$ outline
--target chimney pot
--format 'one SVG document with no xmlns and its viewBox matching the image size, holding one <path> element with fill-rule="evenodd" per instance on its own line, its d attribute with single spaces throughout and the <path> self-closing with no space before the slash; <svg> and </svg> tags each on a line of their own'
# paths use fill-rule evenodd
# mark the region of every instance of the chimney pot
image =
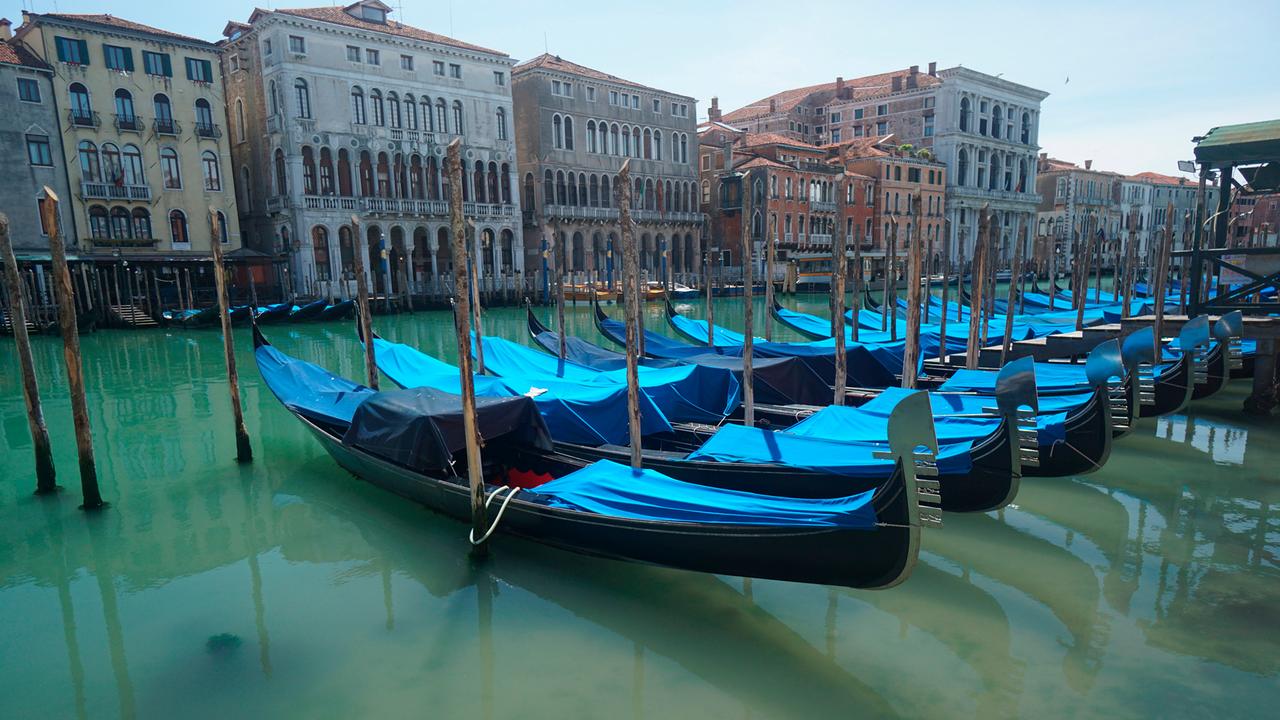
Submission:
<svg viewBox="0 0 1280 720">
<path fill-rule="evenodd" d="M 1041 161 L 1047 161 L 1048 156 L 1047 152 L 1042 152 L 1038 154 Z"/>
<path fill-rule="evenodd" d="M 7 41 L 12 39 L 13 35 L 11 28 L 12 24 L 10 20 L 6 18 L 0 18 L 0 39 Z"/>
<path fill-rule="evenodd" d="M 919 65 L 912 65 L 910 68 L 910 74 L 913 75 L 917 75 L 919 72 Z"/>
<path fill-rule="evenodd" d="M 841 75 L 836 78 L 836 89 L 838 94 L 844 87 L 844 79 Z"/>
<path fill-rule="evenodd" d="M 771 113 L 777 111 L 777 103 L 776 99 L 769 99 L 769 110 Z"/>
<path fill-rule="evenodd" d="M 902 76 L 895 75 L 892 78 L 891 86 L 893 91 L 900 91 L 902 88 Z"/>
<path fill-rule="evenodd" d="M 1091 170 L 1092 165 L 1092 161 L 1093 160 L 1089 159 L 1084 161 L 1084 166 L 1086 170 Z"/>
<path fill-rule="evenodd" d="M 714 122 L 718 122 L 722 116 L 718 103 L 718 97 L 713 96 L 711 100 L 711 105 L 708 111 L 708 120 Z"/>
<path fill-rule="evenodd" d="M 937 65 L 936 61 L 929 63 L 928 68 L 928 74 L 931 76 L 936 76 L 937 70 Z"/>
</svg>

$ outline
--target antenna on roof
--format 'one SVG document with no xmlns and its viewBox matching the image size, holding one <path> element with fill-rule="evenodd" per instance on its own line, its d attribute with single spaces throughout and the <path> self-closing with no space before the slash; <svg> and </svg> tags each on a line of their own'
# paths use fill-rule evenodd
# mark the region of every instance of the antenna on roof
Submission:
<svg viewBox="0 0 1280 720">
<path fill-rule="evenodd" d="M 549 46 L 547 33 L 544 29 L 544 53 L 549 55 Z"/>
</svg>

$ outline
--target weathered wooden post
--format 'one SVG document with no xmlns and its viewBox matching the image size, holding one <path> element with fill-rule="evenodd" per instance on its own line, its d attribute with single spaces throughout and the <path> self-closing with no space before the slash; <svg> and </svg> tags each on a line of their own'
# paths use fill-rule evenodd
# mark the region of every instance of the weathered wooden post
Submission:
<svg viewBox="0 0 1280 720">
<path fill-rule="evenodd" d="M 846 233 L 843 221 L 845 187 L 848 181 L 846 173 L 841 172 L 837 186 L 837 225 L 833 244 L 832 315 L 832 332 L 834 343 L 834 360 L 835 364 L 833 405 L 843 405 L 845 400 L 847 376 L 847 350 L 844 327 L 845 298 L 848 263 L 846 256 Z"/>
<path fill-rule="evenodd" d="M 1081 258 L 1077 261 L 1075 272 L 1081 273 L 1085 279 L 1082 285 L 1082 289 L 1072 299 L 1075 305 L 1077 315 L 1076 322 L 1076 330 L 1082 330 L 1084 310 L 1087 303 L 1088 279 L 1091 260 L 1094 254 L 1094 247 L 1097 242 L 1091 227 L 1087 225 L 1085 229 L 1089 230 L 1084 246 L 1084 251 Z"/>
<path fill-rule="evenodd" d="M 52 270 L 64 351 L 79 461 L 83 500 L 82 509 L 90 510 L 105 507 L 98 485 L 91 430 L 87 406 L 77 322 L 70 276 L 58 221 L 58 196 L 46 185 L 43 189 L 45 199 L 41 211 L 49 238 Z"/>
<path fill-rule="evenodd" d="M 554 282 L 555 300 L 557 312 L 557 329 L 560 338 L 558 347 L 559 357 L 562 361 L 566 358 L 565 318 L 564 259 L 564 244 L 558 230 L 554 225 L 550 225 L 549 243 L 552 254 L 555 278 Z"/>
<path fill-rule="evenodd" d="M 229 312 L 229 303 L 226 276 L 220 239 L 221 235 L 220 219 L 217 211 L 210 207 L 209 216 L 212 230 L 211 241 L 215 285 L 218 298 L 219 312 L 224 342 L 224 353 L 227 370 L 237 450 L 237 462 L 243 463 L 252 462 L 252 450 L 244 421 L 234 351 L 234 339 Z"/>
<path fill-rule="evenodd" d="M 366 369 L 366 385 L 375 390 L 379 390 L 379 375 L 376 363 L 371 318 L 368 282 L 365 272 L 364 260 L 368 251 L 367 244 L 360 242 L 360 225 L 358 217 L 354 213 L 351 217 L 351 229 L 354 247 L 352 253 L 357 292 L 357 300 L 356 311 L 359 325 L 364 337 L 364 353 Z M 455 267 L 455 278 L 458 271 Z M 463 273 L 467 272 L 464 266 Z"/>
<path fill-rule="evenodd" d="M 714 318 L 714 311 L 713 292 L 711 272 L 711 254 L 710 249 L 704 249 L 705 283 L 706 313 L 708 332 L 707 342 L 708 346 L 714 346 L 714 329 L 715 325 Z"/>
<path fill-rule="evenodd" d="M 471 354 L 471 299 L 467 239 L 462 192 L 461 138 L 455 138 L 447 147 L 446 166 L 450 181 L 451 244 L 455 301 L 454 316 L 458 358 L 472 521 L 471 539 L 474 557 L 484 557 L 488 551 L 485 536 L 488 530 L 480 441 L 478 433 Z"/>
<path fill-rule="evenodd" d="M 855 237 L 852 263 L 854 272 L 850 308 L 852 319 L 850 327 L 851 337 L 854 342 L 859 342 L 860 312 L 862 299 L 864 272 L 862 254 L 862 241 Z M 874 192 L 873 186 L 867 186 L 865 192 Z"/>
<path fill-rule="evenodd" d="M 1166 222 L 1162 238 L 1157 251 L 1153 281 L 1152 296 L 1155 300 L 1155 317 L 1153 325 L 1153 337 L 1155 357 L 1160 357 L 1165 309 L 1165 286 L 1167 275 L 1169 271 L 1173 231 L 1173 202 L 1168 203 L 1166 215 Z"/>
<path fill-rule="evenodd" d="M 923 296 L 925 303 L 923 310 L 923 322 L 927 325 L 930 321 L 930 309 L 932 298 L 932 284 L 934 233 L 928 233 L 926 248 L 924 269 L 925 291 Z"/>
<path fill-rule="evenodd" d="M 949 295 L 950 273 L 952 262 L 952 253 L 950 227 L 950 219 L 946 218 L 944 222 L 945 250 L 945 258 L 942 264 L 942 279 L 941 314 L 939 326 L 940 345 L 939 360 L 949 364 L 949 351 L 947 333 L 947 327 L 949 311 Z M 957 306 L 961 300 L 957 298 Z"/>
<path fill-rule="evenodd" d="M 979 229 L 975 237 L 971 275 L 970 317 L 966 350 L 966 369 L 977 369 L 981 343 L 979 337 L 983 304 L 982 304 L 986 273 L 985 266 L 987 253 L 985 246 L 988 240 L 990 218 L 989 213 L 989 205 L 984 205 L 980 211 Z"/>
<path fill-rule="evenodd" d="M 765 288 L 764 336 L 767 341 L 772 341 L 772 329 L 773 325 L 772 312 L 774 300 L 774 266 L 776 259 L 776 218 L 773 218 L 767 231 L 766 238 L 766 266 L 764 274 Z"/>
<path fill-rule="evenodd" d="M 1105 247 L 1106 219 L 1105 215 L 1099 216 L 1096 212 L 1091 215 L 1090 231 L 1090 247 L 1096 247 L 1097 256 L 1095 260 L 1095 303 L 1101 303 L 1103 259 Z M 1082 305 L 1087 301 L 1087 272 L 1085 283 L 1081 296 Z M 1113 286 L 1117 278 L 1118 263 L 1113 262 Z M 1117 258 L 1120 250 L 1117 248 Z"/>
<path fill-rule="evenodd" d="M 1000 365 L 1004 366 L 1011 348 L 1015 311 L 1018 295 L 1018 283 L 1017 279 L 1022 273 L 1024 247 L 1027 237 L 1027 229 L 1025 223 L 1021 230 L 1021 236 L 1016 239 L 1011 265 L 1012 274 L 1009 288 L 1001 350 Z"/>
<path fill-rule="evenodd" d="M 473 255 L 468 264 L 470 284 L 472 319 L 475 337 L 475 352 L 479 374 L 484 374 L 486 366 L 484 356 L 483 339 L 482 308 L 479 291 L 479 277 L 478 272 L 479 258 Z M 466 246 L 470 251 L 476 248 L 476 240 L 474 220 L 465 220 L 471 236 L 467 240 Z"/>
<path fill-rule="evenodd" d="M 887 240 L 885 274 L 881 304 L 882 328 L 891 331 L 891 340 L 895 341 L 899 338 L 896 325 L 897 314 L 896 309 L 897 263 L 897 248 L 898 220 L 895 214 L 890 216 L 891 232 Z"/>
<path fill-rule="evenodd" d="M 631 467 L 635 470 L 641 469 L 642 456 L 641 419 L 639 400 L 638 308 L 641 302 L 637 292 L 638 260 L 631 214 L 632 194 L 633 190 L 630 178 L 630 159 L 626 159 L 618 173 L 620 233 L 623 256 L 623 275 L 626 359 L 629 434 Z"/>
<path fill-rule="evenodd" d="M 7 215 L 0 213 L 0 263 L 3 263 L 9 303 L 9 321 L 14 335 L 29 429 L 33 443 L 37 484 L 35 494 L 49 494 L 57 491 L 56 472 L 52 459 L 50 437 L 44 417 L 34 366 L 27 326 L 26 314 L 21 289 L 21 279 L 9 235 L 9 221 Z M 46 219 L 46 227 L 52 227 Z"/>
<path fill-rule="evenodd" d="M 908 267 L 908 295 L 907 322 L 902 375 L 902 387 L 910 389 L 915 388 L 917 379 L 917 367 L 920 353 L 921 297 L 922 284 L 921 279 L 923 246 L 918 237 L 913 237 L 910 230 L 907 235 Z M 912 215 L 918 220 L 921 200 L 918 195 L 913 200 Z"/>
<path fill-rule="evenodd" d="M 1122 318 L 1128 318 L 1131 314 L 1131 303 L 1136 275 L 1137 256 L 1136 247 L 1136 215 L 1131 211 L 1129 225 L 1128 246 L 1125 253 L 1124 273 L 1120 291 L 1122 302 Z"/>
<path fill-rule="evenodd" d="M 753 242 L 752 231 L 755 194 L 749 170 L 743 177 L 744 186 L 742 220 L 742 262 L 744 297 L 744 339 L 742 355 L 743 365 L 743 379 L 742 383 L 744 414 L 744 424 L 748 427 L 754 427 L 753 346 L 753 313 L 754 305 L 753 282 Z"/>
</svg>

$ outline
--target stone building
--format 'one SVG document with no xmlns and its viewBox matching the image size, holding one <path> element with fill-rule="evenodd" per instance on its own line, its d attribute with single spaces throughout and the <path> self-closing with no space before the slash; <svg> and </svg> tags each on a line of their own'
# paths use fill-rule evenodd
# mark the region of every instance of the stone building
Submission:
<svg viewBox="0 0 1280 720">
<path fill-rule="evenodd" d="M 12 163 L 0 179 L 0 208 L 8 216 L 10 237 L 18 255 L 32 259 L 47 258 L 49 253 L 48 236 L 40 213 L 44 186 L 49 186 L 63 201 L 59 207 L 59 224 L 68 247 L 75 247 L 76 236 L 71 218 L 70 194 L 68 190 L 67 171 L 52 80 L 53 70 L 21 44 L 13 41 L 10 20 L 0 18 L 0 106 L 8 108 L 0 122 L 0 143 L 9 148 L 9 157 L 25 158 L 24 163 Z"/>
<path fill-rule="evenodd" d="M 563 243 L 568 272 L 595 272 L 607 278 L 618 242 L 617 172 L 628 157 L 631 161 L 634 230 L 642 270 L 654 281 L 671 275 L 688 282 L 700 271 L 702 218 L 697 199 L 697 162 L 696 101 L 691 97 L 635 83 L 546 53 L 519 65 L 513 71 L 517 148 L 524 218 L 525 248 L 534 256 L 543 246 L 548 227 Z"/>
<path fill-rule="evenodd" d="M 916 66 L 896 71 L 787 90 L 723 115 L 723 123 L 755 132 L 775 132 L 816 144 L 838 143 L 864 137 L 882 137 L 892 134 L 898 144 L 930 149 L 934 158 L 945 164 L 947 177 L 945 220 L 949 221 L 952 257 L 970 256 L 981 207 L 989 206 L 1001 230 L 1000 257 L 1007 260 L 1013 238 L 1034 220 L 1038 201 L 1035 177 L 1040 105 L 1048 93 L 960 66 L 939 71 L 932 62 L 924 73 Z"/>
<path fill-rule="evenodd" d="M 220 216 L 221 240 L 229 252 L 239 247 L 239 229 L 224 118 L 221 77 L 215 45 L 105 14 L 25 13 L 15 38 L 52 69 L 50 102 L 66 105 L 58 114 L 63 156 L 54 162 L 68 168 L 70 218 L 84 259 L 133 262 L 135 267 L 197 261 L 210 258 L 213 233 L 210 210 Z"/>
<path fill-rule="evenodd" d="M 524 255 L 520 235 L 510 74 L 514 62 L 508 55 L 391 20 L 391 8 L 378 0 L 364 0 L 346 6 L 254 11 L 247 21 L 227 24 L 221 46 L 232 146 L 249 246 L 287 262 L 289 287 L 293 294 L 348 297 L 354 290 L 354 251 L 368 252 L 365 267 L 377 294 L 411 292 L 440 292 L 451 272 L 449 183 L 444 173 L 445 147 L 456 138 L 463 139 L 463 209 L 474 226 L 473 250 L 482 289 L 495 289 L 523 269 Z M 362 238 L 351 237 L 351 216 L 360 216 Z"/>
<path fill-rule="evenodd" d="M 1083 251 L 1083 243 L 1101 233 L 1104 266 L 1111 266 L 1122 228 L 1121 201 L 1121 183 L 1123 176 L 1117 173 L 1095 169 L 1091 160 L 1086 160 L 1082 166 L 1041 154 L 1038 161 L 1037 189 L 1042 199 L 1038 208 L 1035 235 L 1048 241 L 1045 252 L 1058 252 L 1060 271 L 1070 267 L 1077 261 L 1076 250 Z"/>
</svg>

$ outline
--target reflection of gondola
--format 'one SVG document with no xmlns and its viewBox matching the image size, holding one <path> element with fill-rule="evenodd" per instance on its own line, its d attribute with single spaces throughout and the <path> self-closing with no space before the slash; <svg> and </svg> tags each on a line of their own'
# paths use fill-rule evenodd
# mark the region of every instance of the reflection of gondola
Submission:
<svg viewBox="0 0 1280 720">
<path fill-rule="evenodd" d="M 346 319 L 350 318 L 354 313 L 354 302 L 351 300 L 344 300 L 332 305 L 327 305 L 318 315 L 317 320 L 324 321 L 328 321 Z"/>
<path fill-rule="evenodd" d="M 259 324 L 273 324 L 281 322 L 289 318 L 295 308 L 292 303 L 281 303 L 259 308 L 255 315 L 255 321 Z"/>
<path fill-rule="evenodd" d="M 320 299 L 295 308 L 289 316 L 288 320 L 292 323 L 310 321 L 318 318 L 328 305 L 326 300 Z"/>
<path fill-rule="evenodd" d="M 906 579 L 915 563 L 920 533 L 913 455 L 916 443 L 894 449 L 900 459 L 893 477 L 870 496 L 816 502 L 704 489 L 671 481 L 651 471 L 642 477 L 623 467 L 595 464 L 583 469 L 583 464 L 551 451 L 546 431 L 530 398 L 484 399 L 479 418 L 486 441 L 485 476 L 533 489 L 504 496 L 501 515 L 494 518 L 497 530 L 577 552 L 696 571 L 868 588 L 892 586 Z M 421 427 L 425 420 L 437 428 L 460 425 L 454 400 L 413 390 L 378 394 L 277 352 L 254 327 L 255 355 L 267 384 L 340 465 L 369 482 L 458 519 L 470 519 L 470 491 L 465 477 L 465 453 L 440 432 Z M 627 481 L 632 509 L 623 514 L 608 503 L 609 489 Z M 386 438 L 389 428 L 404 428 L 407 422 L 421 428 L 411 449 Z M 666 512 L 653 503 L 684 491 L 686 504 L 677 512 Z M 747 503 L 761 513 L 776 515 L 771 525 L 747 512 Z M 645 482 L 656 488 L 647 502 L 642 496 Z M 742 510 L 731 510 L 733 502 L 743 503 Z M 410 408 L 397 416 L 397 406 Z M 376 444 L 363 440 L 376 435 Z"/>
</svg>

